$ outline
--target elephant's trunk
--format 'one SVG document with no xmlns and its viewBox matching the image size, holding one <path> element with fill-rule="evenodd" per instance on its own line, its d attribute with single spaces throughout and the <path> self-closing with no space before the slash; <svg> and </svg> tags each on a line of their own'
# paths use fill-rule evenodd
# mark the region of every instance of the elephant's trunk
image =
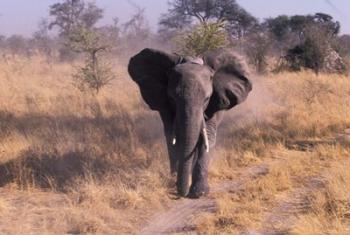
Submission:
<svg viewBox="0 0 350 235">
<path fill-rule="evenodd" d="M 202 111 L 194 109 L 193 107 L 189 107 L 188 110 L 178 112 L 177 117 L 177 131 L 176 138 L 177 144 L 179 148 L 179 164 L 177 178 L 177 185 L 178 193 L 182 196 L 186 196 L 189 191 L 191 172 L 192 174 L 192 166 L 195 153 L 201 131 L 202 125 Z"/>
</svg>

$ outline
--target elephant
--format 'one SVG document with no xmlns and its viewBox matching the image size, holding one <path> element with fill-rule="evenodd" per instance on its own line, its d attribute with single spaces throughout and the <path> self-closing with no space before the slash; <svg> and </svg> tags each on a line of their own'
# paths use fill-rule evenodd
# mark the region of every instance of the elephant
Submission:
<svg viewBox="0 0 350 235">
<path fill-rule="evenodd" d="M 170 163 L 171 173 L 177 175 L 176 187 L 180 197 L 198 198 L 209 194 L 208 175 L 208 170 L 210 159 L 210 149 L 215 145 L 218 126 L 222 120 L 224 112 L 243 102 L 247 97 L 252 88 L 252 84 L 245 74 L 246 74 L 233 52 L 229 49 L 219 49 L 207 52 L 200 58 L 183 57 L 179 55 L 165 52 L 159 50 L 146 48 L 131 58 L 128 67 L 128 71 L 131 78 L 139 87 L 142 98 L 151 110 L 158 111 L 162 121 Z"/>
</svg>

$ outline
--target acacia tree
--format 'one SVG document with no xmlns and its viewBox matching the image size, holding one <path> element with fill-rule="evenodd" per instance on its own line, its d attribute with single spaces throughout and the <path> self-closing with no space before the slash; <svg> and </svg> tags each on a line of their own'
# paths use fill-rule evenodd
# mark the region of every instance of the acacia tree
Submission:
<svg viewBox="0 0 350 235">
<path fill-rule="evenodd" d="M 330 38 L 329 32 L 327 28 L 323 28 L 320 26 L 316 27 L 314 26 L 307 29 L 304 41 L 291 49 L 287 51 L 286 59 L 289 64 L 289 68 L 293 70 L 299 70 L 302 68 L 308 68 L 313 70 L 317 74 L 321 71 L 325 71 L 329 72 L 333 71 L 341 73 L 345 71 L 345 67 L 343 67 L 343 62 L 341 58 L 337 61 L 333 61 L 331 54 L 332 54 L 338 57 L 340 54 L 336 53 L 332 47 L 331 42 L 332 38 Z M 327 61 L 331 63 L 331 67 L 327 67 Z"/>
<path fill-rule="evenodd" d="M 169 9 L 167 14 L 163 14 L 159 23 L 162 31 L 176 29 L 181 29 L 195 22 L 201 24 L 213 21 L 218 22 L 226 21 L 226 29 L 234 38 L 240 38 L 244 36 L 259 23 L 257 19 L 251 15 L 245 10 L 237 4 L 236 0 L 174 0 L 169 3 Z"/>
<path fill-rule="evenodd" d="M 93 28 L 98 21 L 103 17 L 103 9 L 99 8 L 92 2 L 86 4 L 84 0 L 66 0 L 62 3 L 57 3 L 50 6 L 50 16 L 54 19 L 49 23 L 49 28 L 57 27 L 61 36 L 69 36 L 78 27 Z"/>
<path fill-rule="evenodd" d="M 267 18 L 263 24 L 269 31 L 281 50 L 286 50 L 290 48 L 299 44 L 303 43 L 310 33 L 314 29 L 321 31 L 326 38 L 328 40 L 338 34 L 340 29 L 340 25 L 339 22 L 333 20 L 332 16 L 322 13 L 317 13 L 313 15 L 297 15 L 291 16 L 281 15 L 274 18 Z"/>
<path fill-rule="evenodd" d="M 112 72 L 110 66 L 101 60 L 101 53 L 104 52 L 111 47 L 107 44 L 102 44 L 102 40 L 96 32 L 83 27 L 81 27 L 75 30 L 74 30 L 70 37 L 71 47 L 77 52 L 83 53 L 85 56 L 85 62 L 84 66 L 80 67 L 77 71 L 73 76 L 76 80 L 76 84 L 82 91 L 86 88 L 93 90 L 97 93 L 106 85 L 110 83 L 115 77 Z"/>
<path fill-rule="evenodd" d="M 100 34 L 104 30 L 100 30 L 95 26 L 99 19 L 103 18 L 103 10 L 99 8 L 92 2 L 87 3 L 83 0 L 66 0 L 62 3 L 53 4 L 50 8 L 50 15 L 53 19 L 50 24 L 50 28 L 58 27 L 59 35 L 64 41 L 64 49 L 82 54 L 85 58 L 85 62 L 84 66 L 80 67 L 77 72 L 73 76 L 76 80 L 79 88 L 90 88 L 98 93 L 102 87 L 109 83 L 114 77 L 109 66 L 101 62 L 101 57 L 105 51 L 106 51 L 112 46 L 106 42 L 105 37 Z"/>
<path fill-rule="evenodd" d="M 224 28 L 224 22 L 215 22 L 213 23 L 203 23 L 197 26 L 193 29 L 185 34 L 180 36 L 179 40 L 176 41 L 179 48 L 179 52 L 183 55 L 188 56 L 199 56 L 210 50 L 221 48 L 227 46 L 229 42 L 228 39 L 227 33 Z"/>
<path fill-rule="evenodd" d="M 284 52 L 286 55 L 281 57 L 287 62 L 287 68 L 294 70 L 299 70 L 302 68 L 309 68 L 313 70 L 317 73 L 324 69 L 328 57 L 330 53 L 335 53 L 332 47 L 332 42 L 336 37 L 340 30 L 340 26 L 339 22 L 333 20 L 332 16 L 322 13 L 317 13 L 313 15 L 309 15 L 279 16 L 275 18 L 267 19 L 264 24 L 269 30 L 275 40 L 276 44 L 281 48 L 280 57 Z M 285 67 L 285 64 L 281 63 L 282 67 Z"/>
<path fill-rule="evenodd" d="M 90 30 L 94 30 L 96 24 L 103 16 L 103 9 L 98 8 L 93 2 L 87 3 L 83 0 L 66 0 L 61 3 L 56 3 L 50 6 L 49 13 L 51 21 L 49 23 L 49 29 L 58 29 L 59 38 L 63 45 L 60 49 L 60 58 L 63 60 L 70 60 L 74 57 L 70 43 L 70 39 L 71 35 L 76 33 L 75 31 L 81 28 L 89 29 Z"/>
</svg>

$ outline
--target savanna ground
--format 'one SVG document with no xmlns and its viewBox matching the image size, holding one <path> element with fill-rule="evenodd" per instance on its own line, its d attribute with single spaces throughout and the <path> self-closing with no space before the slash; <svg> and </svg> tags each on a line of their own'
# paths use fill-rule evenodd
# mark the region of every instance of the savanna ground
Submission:
<svg viewBox="0 0 350 235">
<path fill-rule="evenodd" d="M 0 234 L 136 234 L 156 214 L 166 211 L 177 199 L 174 193 L 174 180 L 169 173 L 167 157 L 159 119 L 156 113 L 150 112 L 141 100 L 136 85 L 129 81 L 125 66 L 115 66 L 114 71 L 118 78 L 98 95 L 76 89 L 71 78 L 73 71 L 70 64 L 47 64 L 41 57 L 31 59 L 15 58 L 0 62 Z M 254 90 L 246 103 L 230 111 L 220 129 L 219 144 L 213 154 L 210 178 L 212 184 L 239 179 L 240 173 L 254 166 L 264 165 L 268 171 L 244 182 L 237 190 L 210 194 L 217 204 L 215 212 L 197 214 L 190 233 L 207 234 L 350 234 L 350 146 L 346 132 L 350 125 L 350 77 L 334 75 L 315 75 L 309 72 L 302 72 L 254 77 Z"/>
</svg>

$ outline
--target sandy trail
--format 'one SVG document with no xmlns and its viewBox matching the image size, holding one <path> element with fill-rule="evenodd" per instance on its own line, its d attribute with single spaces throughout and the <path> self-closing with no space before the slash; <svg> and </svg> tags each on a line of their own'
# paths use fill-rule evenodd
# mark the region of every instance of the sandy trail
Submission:
<svg viewBox="0 0 350 235">
<path fill-rule="evenodd" d="M 181 199 L 173 204 L 168 211 L 157 215 L 149 221 L 147 226 L 142 229 L 139 234 L 141 235 L 170 234 L 174 234 L 184 232 L 190 233 L 194 231 L 193 222 L 194 217 L 199 214 L 205 212 L 214 212 L 216 208 L 216 204 L 214 199 L 210 197 L 206 197 L 198 199 Z M 249 182 L 249 179 L 255 178 L 265 174 L 268 172 L 268 166 L 265 164 L 253 167 L 252 167 L 247 170 L 240 175 L 239 179 L 232 181 L 226 181 L 211 187 L 211 192 L 216 193 L 230 191 L 236 191 L 240 189 L 244 184 L 244 183 Z"/>
<path fill-rule="evenodd" d="M 310 206 L 310 202 L 306 200 L 306 196 L 315 190 L 321 187 L 323 183 L 322 177 L 312 177 L 306 185 L 302 187 L 294 189 L 292 192 L 284 193 L 281 195 L 279 195 L 279 202 L 276 207 L 273 208 L 265 214 L 263 223 L 264 227 L 259 231 L 249 231 L 248 234 L 263 235 L 267 235 L 286 234 L 293 226 L 298 219 L 297 215 L 304 212 L 308 211 Z"/>
<path fill-rule="evenodd" d="M 310 202 L 306 199 L 308 194 L 311 194 L 312 192 L 321 188 L 324 183 L 324 179 L 325 171 L 319 175 L 310 178 L 305 186 L 295 189 L 291 192 L 286 193 L 279 196 L 279 202 L 276 207 L 273 208 L 265 214 L 264 221 L 264 227 L 260 231 L 250 230 L 248 228 L 247 234 L 252 235 L 267 235 L 286 234 L 294 225 L 298 218 L 297 216 L 307 211 L 310 206 Z M 303 151 L 309 150 L 315 146 L 319 144 L 350 143 L 350 129 L 346 129 L 343 133 L 337 134 L 334 138 L 330 138 L 326 140 L 316 141 L 300 141 L 295 143 L 296 149 Z M 348 160 L 344 162 L 344 165 L 349 165 L 350 163 Z"/>
</svg>

